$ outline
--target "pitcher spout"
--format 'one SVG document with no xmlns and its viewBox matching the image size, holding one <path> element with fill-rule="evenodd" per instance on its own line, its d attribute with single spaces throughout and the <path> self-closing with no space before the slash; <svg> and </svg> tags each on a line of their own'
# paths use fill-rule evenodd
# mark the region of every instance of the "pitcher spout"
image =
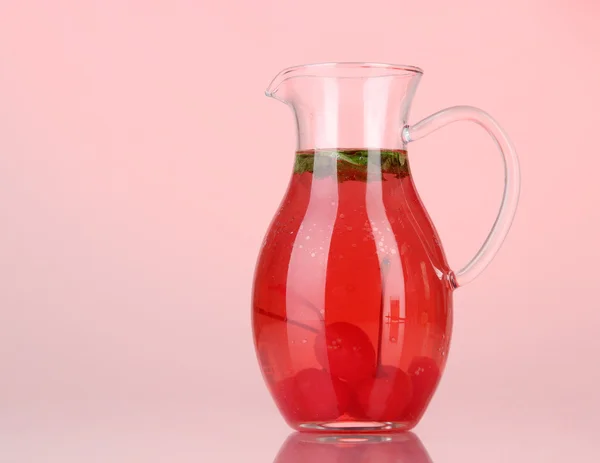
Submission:
<svg viewBox="0 0 600 463">
<path fill-rule="evenodd" d="M 302 65 L 298 66 L 294 66 L 286 68 L 279 72 L 270 83 L 265 92 L 266 96 L 286 103 L 290 103 L 288 97 L 286 90 L 292 80 L 304 77 L 310 77 L 310 73 L 309 68 L 318 65 Z"/>
<path fill-rule="evenodd" d="M 291 67 L 283 70 L 273 78 L 269 85 L 265 91 L 265 95 L 268 97 L 278 99 L 277 94 L 280 89 L 280 86 L 289 78 L 288 74 L 295 69 Z"/>
</svg>

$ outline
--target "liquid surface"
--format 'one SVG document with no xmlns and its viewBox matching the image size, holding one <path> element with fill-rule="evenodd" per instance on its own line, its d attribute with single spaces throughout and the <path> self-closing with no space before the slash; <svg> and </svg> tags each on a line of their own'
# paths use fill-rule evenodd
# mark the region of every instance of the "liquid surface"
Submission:
<svg viewBox="0 0 600 463">
<path fill-rule="evenodd" d="M 451 289 L 447 281 L 448 268 L 439 240 L 414 188 L 405 151 L 393 150 L 338 150 L 297 153 L 293 175 L 284 199 L 267 233 L 256 268 L 253 304 L 253 328 L 258 357 L 267 384 L 283 415 L 291 426 L 301 429 L 304 425 L 355 422 L 386 422 L 408 430 L 419 420 L 439 381 L 449 347 L 451 324 Z"/>
</svg>

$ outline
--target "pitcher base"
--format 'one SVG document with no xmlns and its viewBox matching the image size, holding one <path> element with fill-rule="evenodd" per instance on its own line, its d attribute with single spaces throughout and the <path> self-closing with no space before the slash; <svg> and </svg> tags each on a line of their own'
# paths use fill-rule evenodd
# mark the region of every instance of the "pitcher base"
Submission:
<svg viewBox="0 0 600 463">
<path fill-rule="evenodd" d="M 379 433 L 402 432 L 410 430 L 414 425 L 413 423 L 403 422 L 386 422 L 364 421 L 339 421 L 335 422 L 303 423 L 298 425 L 298 430 L 305 432 L 334 433 Z"/>
</svg>

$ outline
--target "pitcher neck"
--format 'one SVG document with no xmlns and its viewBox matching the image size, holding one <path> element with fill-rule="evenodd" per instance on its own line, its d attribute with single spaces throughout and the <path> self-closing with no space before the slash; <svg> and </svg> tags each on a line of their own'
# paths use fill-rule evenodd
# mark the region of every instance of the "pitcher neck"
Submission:
<svg viewBox="0 0 600 463">
<path fill-rule="evenodd" d="M 289 105 L 295 114 L 297 129 L 297 150 L 342 148 L 349 149 L 405 149 L 400 130 L 406 125 L 412 100 L 422 73 L 418 67 L 363 63 L 327 63 L 312 65 L 300 66 L 282 71 L 274 80 L 266 94 Z"/>
</svg>

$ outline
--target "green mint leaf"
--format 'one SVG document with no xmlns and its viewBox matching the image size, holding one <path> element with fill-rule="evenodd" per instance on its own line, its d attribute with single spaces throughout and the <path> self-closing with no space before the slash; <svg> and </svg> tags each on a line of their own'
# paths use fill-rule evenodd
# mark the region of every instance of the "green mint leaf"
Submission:
<svg viewBox="0 0 600 463">
<path fill-rule="evenodd" d="M 379 157 L 381 164 L 381 174 L 394 174 L 397 179 L 409 175 L 409 167 L 406 152 L 401 150 L 345 150 L 322 150 L 298 152 L 295 159 L 294 174 L 302 174 L 306 172 L 315 174 L 315 159 L 318 158 L 317 170 L 316 175 L 324 176 L 333 171 L 326 167 L 331 162 L 338 163 L 335 167 L 340 182 L 352 180 L 357 181 L 367 181 L 368 163 L 377 163 Z M 381 177 L 385 181 L 385 175 Z"/>
</svg>

